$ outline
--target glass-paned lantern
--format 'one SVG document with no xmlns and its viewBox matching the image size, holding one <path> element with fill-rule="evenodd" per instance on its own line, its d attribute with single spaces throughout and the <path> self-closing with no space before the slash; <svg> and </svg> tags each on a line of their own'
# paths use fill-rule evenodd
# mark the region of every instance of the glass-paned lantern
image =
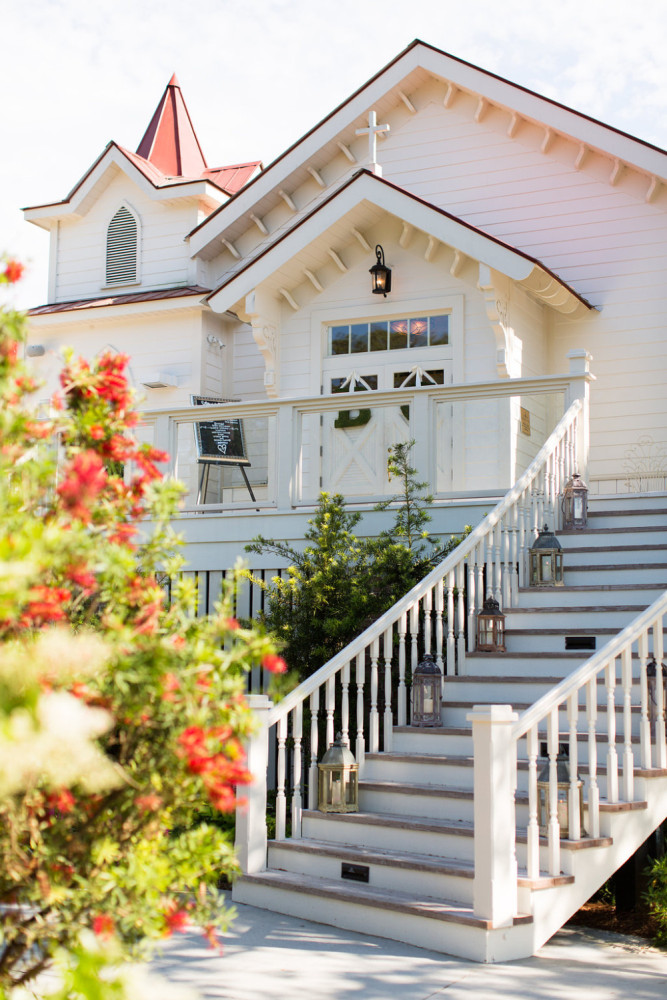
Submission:
<svg viewBox="0 0 667 1000">
<path fill-rule="evenodd" d="M 319 776 L 319 786 L 318 805 L 319 811 L 325 812 L 348 813 L 358 811 L 358 765 L 350 749 L 342 740 L 342 735 L 338 733 L 335 741 L 326 752 L 318 766 Z"/>
<path fill-rule="evenodd" d="M 586 527 L 587 522 L 587 508 L 588 490 L 580 475 L 576 472 L 565 486 L 561 503 L 564 529 L 574 529 Z"/>
<path fill-rule="evenodd" d="M 655 738 L 656 724 L 658 717 L 657 693 L 658 673 L 657 663 L 654 657 L 647 665 L 646 672 L 647 677 L 648 701 L 648 710 L 651 738 Z M 662 713 L 664 718 L 667 707 L 667 665 L 661 663 L 663 703 L 662 704 Z"/>
<path fill-rule="evenodd" d="M 563 554 L 561 546 L 554 533 L 549 530 L 545 523 L 543 530 L 539 532 L 537 538 L 529 551 L 530 563 L 530 586 L 534 587 L 547 586 L 563 586 Z"/>
<path fill-rule="evenodd" d="M 557 758 L 557 816 L 562 837 L 568 837 L 570 825 L 569 804 L 569 797 L 571 782 L 571 774 L 568 759 L 560 754 Z M 546 834 L 548 829 L 549 817 L 549 785 L 550 763 L 548 760 L 540 772 L 537 780 L 538 802 L 538 823 L 541 833 Z M 583 832 L 584 807 L 583 798 L 583 782 L 577 774 L 576 783 L 579 800 L 579 812 L 581 828 Z"/>
<path fill-rule="evenodd" d="M 377 245 L 375 249 L 376 257 L 376 264 L 368 270 L 372 277 L 372 292 L 375 294 L 382 294 L 386 297 L 387 293 L 391 291 L 391 269 L 385 265 L 384 252 L 381 245 Z"/>
<path fill-rule="evenodd" d="M 412 691 L 412 726 L 436 727 L 441 725 L 442 674 L 432 655 L 427 653 L 418 665 L 413 674 Z"/>
<path fill-rule="evenodd" d="M 482 611 L 477 614 L 477 628 L 476 647 L 478 651 L 499 652 L 505 652 L 504 635 L 505 616 L 500 610 L 499 602 L 489 595 L 484 602 Z"/>
</svg>

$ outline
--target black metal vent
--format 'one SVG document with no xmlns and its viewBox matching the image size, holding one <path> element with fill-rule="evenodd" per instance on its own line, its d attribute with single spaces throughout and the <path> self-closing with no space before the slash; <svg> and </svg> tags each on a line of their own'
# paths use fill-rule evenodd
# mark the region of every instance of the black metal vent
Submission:
<svg viewBox="0 0 667 1000">
<path fill-rule="evenodd" d="M 596 650 L 596 636 L 565 636 L 565 650 Z"/>
</svg>

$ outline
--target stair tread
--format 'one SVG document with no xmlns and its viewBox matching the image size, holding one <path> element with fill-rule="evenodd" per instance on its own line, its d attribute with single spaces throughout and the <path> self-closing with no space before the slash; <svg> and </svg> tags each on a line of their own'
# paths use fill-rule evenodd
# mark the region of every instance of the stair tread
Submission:
<svg viewBox="0 0 667 1000">
<path fill-rule="evenodd" d="M 408 816 L 400 814 L 375 812 L 335 813 L 325 813 L 315 810 L 303 810 L 303 819 L 324 819 L 336 822 L 348 822 L 354 824 L 361 824 L 431 832 L 450 833 L 469 837 L 473 837 L 473 826 L 472 821 L 435 819 L 430 817 Z"/>
<path fill-rule="evenodd" d="M 448 798 L 457 798 L 473 800 L 473 790 L 454 786 L 450 786 L 430 784 L 420 784 L 370 779 L 358 781 L 360 790 L 369 790 L 390 791 L 395 794 L 418 795 Z"/>
<path fill-rule="evenodd" d="M 537 613 L 550 614 L 569 614 L 596 613 L 641 612 L 649 605 L 645 603 L 630 605 L 626 604 L 620 605 L 609 604 L 595 605 L 579 605 L 569 606 L 565 605 L 539 606 L 520 606 L 508 608 L 504 611 L 507 617 L 517 614 L 533 614 Z M 656 585 L 656 590 L 661 590 Z"/>
<path fill-rule="evenodd" d="M 600 535 L 644 532 L 653 532 L 667 529 L 664 524 L 650 525 L 628 525 L 590 528 L 592 527 L 580 528 L 560 529 L 555 533 L 559 537 L 572 537 L 570 536 L 583 537 Z"/>
<path fill-rule="evenodd" d="M 450 901 L 428 897 L 419 897 L 414 894 L 379 888 L 357 883 L 343 882 L 312 876 L 301 875 L 272 870 L 260 873 L 241 876 L 240 881 L 282 888 L 290 888 L 299 892 L 323 896 L 327 898 L 373 906 L 422 917 L 466 924 L 485 929 L 492 927 L 490 921 L 475 916 L 472 909 L 458 901 Z M 522 914 L 514 918 L 514 923 L 532 923 L 532 915 Z"/>
<path fill-rule="evenodd" d="M 595 584 L 567 585 L 558 588 L 560 593 L 605 592 L 632 590 L 632 591 L 645 590 L 660 590 L 662 585 L 659 583 L 622 583 L 618 584 L 609 584 L 599 585 Z M 520 587 L 518 592 L 528 594 L 535 593 L 535 587 Z M 579 610 L 584 610 L 576 606 L 572 606 Z M 606 566 L 605 569 L 613 568 Z M 647 564 L 653 566 L 656 564 Z M 509 610 L 518 610 L 513 608 Z"/>
</svg>

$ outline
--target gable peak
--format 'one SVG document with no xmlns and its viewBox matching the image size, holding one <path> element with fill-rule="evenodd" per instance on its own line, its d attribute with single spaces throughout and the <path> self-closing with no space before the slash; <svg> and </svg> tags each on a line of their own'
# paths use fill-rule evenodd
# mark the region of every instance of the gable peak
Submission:
<svg viewBox="0 0 667 1000">
<path fill-rule="evenodd" d="M 175 72 L 168 83 L 136 152 L 165 175 L 171 177 L 201 177 L 202 173 L 208 168 L 182 94 Z"/>
</svg>

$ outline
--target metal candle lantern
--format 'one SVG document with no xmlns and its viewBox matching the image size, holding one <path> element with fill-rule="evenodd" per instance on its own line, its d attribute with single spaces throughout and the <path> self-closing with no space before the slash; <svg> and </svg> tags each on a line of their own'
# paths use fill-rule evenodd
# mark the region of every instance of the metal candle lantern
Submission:
<svg viewBox="0 0 667 1000">
<path fill-rule="evenodd" d="M 543 530 L 539 532 L 537 538 L 529 551 L 530 561 L 530 587 L 551 586 L 563 586 L 563 555 L 561 546 L 554 533 L 549 531 L 548 527 L 545 523 Z"/>
<path fill-rule="evenodd" d="M 385 265 L 384 252 L 381 245 L 377 245 L 375 249 L 376 257 L 376 264 L 368 270 L 372 277 L 372 292 L 375 294 L 383 294 L 386 298 L 386 294 L 391 291 L 391 269 Z"/>
<path fill-rule="evenodd" d="M 441 703 L 442 677 L 440 669 L 431 654 L 427 653 L 414 671 L 412 687 L 412 726 L 432 727 L 441 725 Z"/>
<path fill-rule="evenodd" d="M 651 738 L 655 738 L 656 724 L 658 717 L 657 692 L 657 674 L 658 672 L 656 658 L 652 658 L 647 665 L 646 672 L 647 678 L 648 700 L 648 710 Z M 662 714 L 664 719 L 667 706 L 667 665 L 661 663 L 663 700 L 662 707 Z"/>
<path fill-rule="evenodd" d="M 576 472 L 565 486 L 561 504 L 563 516 L 563 529 L 576 529 L 585 527 L 587 523 L 587 506 L 588 490 L 580 475 Z"/>
<path fill-rule="evenodd" d="M 338 733 L 335 741 L 329 748 L 318 766 L 319 782 L 318 809 L 323 812 L 348 813 L 358 811 L 358 765 L 348 746 L 343 742 L 341 733 Z"/>
<path fill-rule="evenodd" d="M 569 797 L 571 782 L 571 774 L 568 760 L 565 756 L 557 755 L 557 814 L 561 835 L 567 837 L 570 829 L 570 818 Z M 546 834 L 548 830 L 549 818 L 549 785 L 550 763 L 548 760 L 540 772 L 537 780 L 538 802 L 538 823 L 541 833 Z M 583 795 L 583 782 L 577 775 L 576 784 L 579 800 L 579 811 L 580 821 L 583 825 L 584 810 Z"/>
<path fill-rule="evenodd" d="M 478 651 L 499 652 L 505 652 L 504 635 L 505 616 L 500 610 L 499 602 L 489 595 L 484 602 L 483 609 L 477 615 L 477 630 L 476 647 Z"/>
</svg>

